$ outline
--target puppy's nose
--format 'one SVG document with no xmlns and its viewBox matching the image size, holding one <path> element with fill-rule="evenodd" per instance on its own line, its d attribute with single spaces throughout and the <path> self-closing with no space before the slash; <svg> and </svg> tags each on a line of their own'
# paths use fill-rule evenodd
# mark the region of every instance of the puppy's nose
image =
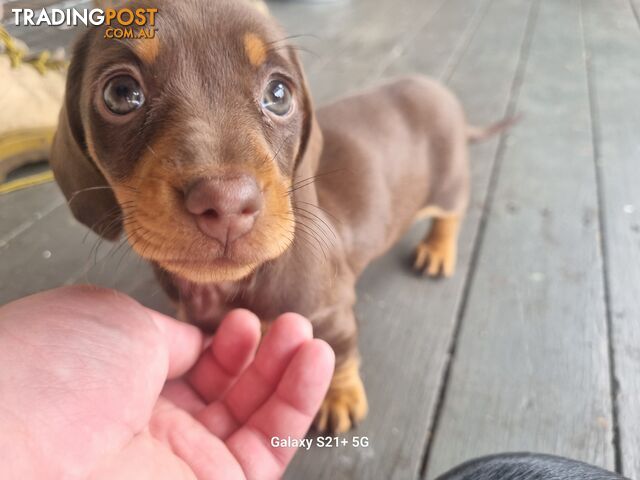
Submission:
<svg viewBox="0 0 640 480">
<path fill-rule="evenodd" d="M 253 228 L 256 218 L 262 207 L 262 194 L 254 178 L 245 174 L 236 176 L 199 179 L 186 190 L 185 203 L 187 210 L 195 216 L 198 227 L 204 234 L 217 240 L 225 246 L 247 233 Z"/>
</svg>

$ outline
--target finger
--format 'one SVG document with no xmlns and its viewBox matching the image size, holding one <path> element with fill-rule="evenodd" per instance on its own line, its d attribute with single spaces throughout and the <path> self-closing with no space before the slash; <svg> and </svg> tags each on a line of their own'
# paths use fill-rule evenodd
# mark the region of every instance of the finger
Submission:
<svg viewBox="0 0 640 480">
<path fill-rule="evenodd" d="M 181 376 L 193 366 L 201 355 L 203 346 L 203 336 L 200 330 L 196 327 L 177 320 L 150 309 L 146 309 L 153 321 L 164 337 L 167 346 L 169 357 L 169 365 L 167 377 L 169 379 Z"/>
<path fill-rule="evenodd" d="M 313 337 L 312 327 L 309 321 L 300 315 L 291 313 L 280 316 L 267 333 L 257 353 L 254 361 L 223 401 L 233 416 L 239 423 L 243 423 L 260 406 L 266 401 L 276 388 L 282 376 L 298 349 Z"/>
<path fill-rule="evenodd" d="M 272 445 L 272 437 L 303 439 L 328 389 L 334 367 L 335 360 L 333 352 L 327 343 L 321 340 L 312 340 L 300 348 L 282 378 L 275 392 L 262 407 L 253 414 L 245 425 L 228 438 L 226 442 L 228 448 L 240 464 L 248 479 L 267 478 L 277 478 L 282 474 L 296 451 L 293 447 L 276 447 Z"/>
<path fill-rule="evenodd" d="M 277 319 L 266 335 L 259 348 L 253 363 L 243 374 L 222 401 L 213 403 L 198 413 L 197 418 L 215 435 L 221 438 L 226 438 L 231 434 L 258 408 L 270 397 L 275 390 L 285 370 L 300 347 L 312 338 L 312 328 L 308 320 L 298 314 L 284 314 Z"/>
<path fill-rule="evenodd" d="M 203 480 L 238 480 L 246 478 L 241 467 L 226 446 L 223 441 L 213 435 L 190 415 L 186 412 L 169 404 L 164 404 L 161 400 L 154 416 L 154 420 L 150 425 L 150 435 L 162 445 L 167 445 L 172 453 L 189 466 L 190 470 L 195 474 L 195 478 Z"/>
<path fill-rule="evenodd" d="M 260 322 L 254 314 L 246 310 L 234 310 L 225 317 L 213 338 L 210 345 L 204 352 L 193 368 L 187 375 L 188 382 L 206 403 L 210 403 L 221 397 L 229 388 L 252 360 L 260 338 Z"/>
<path fill-rule="evenodd" d="M 185 378 L 178 378 L 166 382 L 162 390 L 161 395 L 172 403 L 177 407 L 193 415 L 202 410 L 206 405 L 201 397 L 195 391 L 191 385 L 187 382 Z"/>
</svg>

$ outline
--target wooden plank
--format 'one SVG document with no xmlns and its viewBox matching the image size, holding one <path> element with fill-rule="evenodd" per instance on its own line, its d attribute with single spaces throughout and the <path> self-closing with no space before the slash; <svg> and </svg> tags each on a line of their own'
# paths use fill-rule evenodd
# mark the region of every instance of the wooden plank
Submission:
<svg viewBox="0 0 640 480">
<path fill-rule="evenodd" d="M 429 28 L 422 28 L 415 32 L 404 36 L 403 40 L 393 49 L 393 54 L 380 67 L 377 76 L 382 77 L 388 77 L 409 72 L 420 72 L 441 79 L 447 78 L 456 62 L 461 58 L 459 52 L 463 52 L 485 14 L 491 2 L 486 0 L 471 3 L 466 0 L 449 0 L 445 8 L 429 19 Z M 447 62 L 440 62 L 443 57 L 449 58 Z M 424 50 L 415 47 L 425 46 Z"/>
<path fill-rule="evenodd" d="M 148 263 L 135 254 L 123 239 L 114 243 L 101 240 L 73 218 L 64 204 L 36 223 L 24 233 L 18 236 L 5 248 L 0 251 L 0 278 L 5 279 L 0 295 L 0 305 L 26 295 L 65 284 L 86 283 L 117 289 L 132 296 L 145 305 L 171 315 L 175 313 L 174 308 L 161 290 Z"/>
<path fill-rule="evenodd" d="M 98 243 L 98 238 L 72 217 L 66 205 L 62 204 L 27 230 L 9 242 L 7 246 L 0 250 L 0 278 L 4 279 L 0 295 L 0 305 L 23 296 L 61 285 L 71 276 L 79 276 L 110 251 L 111 245 L 107 243 Z"/>
<path fill-rule="evenodd" d="M 363 374 L 371 405 L 370 416 L 351 435 L 367 435 L 372 445 L 368 448 L 314 449 L 308 452 L 300 451 L 285 478 L 293 479 L 347 479 L 362 478 L 407 479 L 418 477 L 443 373 L 447 362 L 448 350 L 455 327 L 455 321 L 489 182 L 489 176 L 498 141 L 493 140 L 475 148 L 473 152 L 474 200 L 461 237 L 459 272 L 449 281 L 435 282 L 410 274 L 408 265 L 412 250 L 425 229 L 426 224 L 420 224 L 389 253 L 369 268 L 359 283 L 358 315 L 361 323 L 360 343 L 363 355 Z M 529 3 L 521 0 L 493 2 L 460 62 L 453 84 L 456 88 L 461 86 L 460 78 L 473 77 L 491 86 L 485 91 L 466 89 L 461 91 L 463 103 L 471 105 L 470 116 L 482 122 L 501 117 L 505 112 L 529 10 Z M 446 65 L 457 41 L 454 38 L 446 55 L 439 48 L 432 52 L 441 59 L 432 58 L 429 65 Z M 413 55 L 424 60 L 432 51 L 416 43 Z M 491 69 L 477 69 L 477 60 L 491 56 Z M 439 22 L 435 21 L 424 28 L 437 28 Z"/>
<path fill-rule="evenodd" d="M 0 252 L 13 239 L 31 227 L 39 220 L 50 213 L 56 208 L 64 203 L 64 199 L 56 184 L 52 182 L 23 190 L 17 191 L 4 195 L 0 195 Z"/>
<path fill-rule="evenodd" d="M 640 98 L 640 29 L 628 2 L 621 0 L 592 0 L 584 3 L 584 23 L 589 62 L 593 108 L 596 120 L 594 124 L 597 141 L 596 150 L 600 176 L 601 198 L 601 218 L 604 229 L 604 244 L 610 304 L 609 308 L 616 379 L 620 457 L 619 462 L 623 472 L 628 478 L 640 478 L 640 342 L 640 303 L 637 288 L 640 283 L 640 114 L 637 103 Z"/>
<path fill-rule="evenodd" d="M 541 3 L 522 87 L 517 98 L 517 108 L 527 116 L 512 134 L 503 154 L 477 265 L 464 314 L 449 381 L 436 430 L 425 477 L 432 478 L 464 460 L 483 454 L 505 451 L 532 451 L 554 453 L 579 459 L 608 468 L 613 468 L 612 414 L 604 291 L 597 216 L 598 203 L 590 127 L 590 115 L 578 0 L 558 2 L 548 1 Z"/>
<path fill-rule="evenodd" d="M 175 308 L 167 297 L 157 281 L 149 263 L 137 255 L 122 238 L 117 244 L 111 244 L 106 253 L 102 252 L 98 261 L 92 264 L 88 270 L 77 272 L 68 279 L 65 283 L 90 284 L 116 289 L 131 296 L 146 306 L 172 316 L 176 314 Z"/>
<path fill-rule="evenodd" d="M 630 4 L 632 8 L 632 12 L 634 15 L 636 19 L 638 25 L 640 28 L 640 0 L 630 0 Z"/>
<path fill-rule="evenodd" d="M 339 7 L 340 3 L 330 4 L 332 9 L 330 15 L 326 19 L 325 25 L 331 25 L 330 30 L 318 32 L 319 41 L 314 46 L 321 59 L 307 71 L 315 100 L 319 104 L 350 92 L 379 82 L 383 66 L 390 65 L 403 50 L 399 46 L 404 38 L 412 37 L 422 30 L 448 2 L 444 0 L 404 0 L 401 4 L 384 0 L 352 0 Z"/>
</svg>

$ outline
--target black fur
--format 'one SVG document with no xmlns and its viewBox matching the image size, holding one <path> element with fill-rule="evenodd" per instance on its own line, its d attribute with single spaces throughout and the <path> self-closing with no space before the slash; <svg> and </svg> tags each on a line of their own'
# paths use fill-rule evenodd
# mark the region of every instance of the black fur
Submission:
<svg viewBox="0 0 640 480">
<path fill-rule="evenodd" d="M 565 458 L 548 455 L 524 453 L 510 453 L 483 457 L 469 461 L 440 476 L 437 480 L 629 480 L 617 474 L 577 461 Z"/>
</svg>

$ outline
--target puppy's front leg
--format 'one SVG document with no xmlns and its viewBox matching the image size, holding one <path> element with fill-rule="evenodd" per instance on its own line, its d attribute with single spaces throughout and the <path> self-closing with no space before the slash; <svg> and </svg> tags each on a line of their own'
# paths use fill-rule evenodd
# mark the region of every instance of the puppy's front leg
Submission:
<svg viewBox="0 0 640 480">
<path fill-rule="evenodd" d="M 356 355 L 337 366 L 329 390 L 314 421 L 314 425 L 319 432 L 345 433 L 366 417 L 368 410 L 368 404 L 365 389 L 359 373 L 359 359 Z"/>
<path fill-rule="evenodd" d="M 368 404 L 365 390 L 360 374 L 360 357 L 357 346 L 356 320 L 353 312 L 350 308 L 348 312 L 342 315 L 329 326 L 322 325 L 316 330 L 316 335 L 329 343 L 336 353 L 336 368 L 327 394 L 314 421 L 314 426 L 319 432 L 342 433 L 349 431 L 352 427 L 365 418 L 368 411 Z"/>
<path fill-rule="evenodd" d="M 457 255 L 457 249 L 461 220 L 461 216 L 444 216 L 439 218 L 434 218 L 431 229 L 425 238 L 417 247 L 414 268 L 421 271 L 430 276 L 436 276 L 441 273 L 446 277 L 452 276 L 455 270 Z"/>
</svg>

